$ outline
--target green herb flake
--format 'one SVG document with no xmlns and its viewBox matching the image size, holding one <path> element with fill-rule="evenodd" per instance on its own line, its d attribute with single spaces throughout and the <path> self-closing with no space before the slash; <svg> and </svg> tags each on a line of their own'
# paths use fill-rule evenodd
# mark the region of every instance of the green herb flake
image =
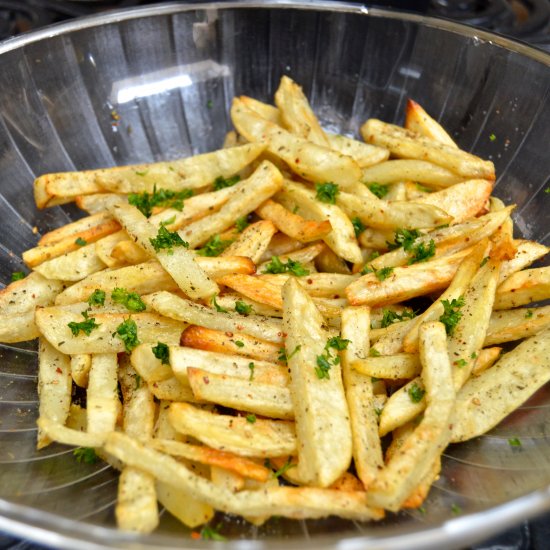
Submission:
<svg viewBox="0 0 550 550">
<path fill-rule="evenodd" d="M 550 194 L 550 187 L 548 187 L 543 191 L 547 194 Z"/>
<path fill-rule="evenodd" d="M 252 306 L 243 301 L 239 299 L 235 304 L 235 311 L 240 314 L 243 315 L 249 315 L 252 311 Z"/>
<path fill-rule="evenodd" d="M 484 266 L 488 262 L 489 258 L 489 256 L 485 256 L 487 257 L 484 257 L 480 264 L 480 268 Z"/>
<path fill-rule="evenodd" d="M 187 248 L 189 247 L 189 243 L 183 240 L 177 232 L 171 232 L 164 226 L 160 226 L 156 237 L 150 239 L 150 242 L 156 252 L 163 250 L 167 250 L 168 254 L 173 254 L 173 248 L 181 246 Z"/>
<path fill-rule="evenodd" d="M 394 269 L 393 267 L 384 267 L 374 272 L 376 277 L 379 281 L 383 281 L 393 273 Z"/>
<path fill-rule="evenodd" d="M 398 248 L 403 247 L 405 251 L 411 251 L 415 240 L 422 235 L 418 230 L 414 229 L 410 230 L 404 229 L 396 229 L 394 237 L 394 243 L 386 242 L 389 250 L 393 250 Z"/>
<path fill-rule="evenodd" d="M 13 272 L 11 275 L 11 282 L 13 282 L 24 279 L 25 277 L 25 273 L 21 271 L 16 271 L 18 272 Z"/>
<path fill-rule="evenodd" d="M 233 186 L 240 181 L 240 175 L 235 175 L 228 178 L 223 178 L 223 176 L 219 176 L 214 180 L 213 185 L 214 190 L 217 191 L 229 187 Z"/>
<path fill-rule="evenodd" d="M 413 383 L 410 388 L 409 387 L 407 391 L 410 398 L 413 403 L 418 403 L 423 399 L 425 392 L 425 390 L 420 387 L 417 383 Z"/>
<path fill-rule="evenodd" d="M 368 264 L 365 264 L 363 268 L 361 269 L 360 274 L 361 276 L 374 272 L 374 270 L 371 265 L 370 267 Z"/>
<path fill-rule="evenodd" d="M 351 341 L 348 339 L 344 339 L 339 336 L 336 336 L 329 338 L 326 345 L 326 349 L 331 348 L 340 351 L 347 349 L 348 345 Z"/>
<path fill-rule="evenodd" d="M 451 511 L 454 516 L 459 515 L 463 512 L 462 511 L 461 507 L 456 504 L 453 503 L 451 507 Z"/>
<path fill-rule="evenodd" d="M 426 193 L 430 193 L 433 191 L 430 188 L 418 182 L 416 182 L 416 186 L 419 191 Z"/>
<path fill-rule="evenodd" d="M 476 359 L 478 356 L 476 352 L 472 352 L 472 354 L 470 356 L 471 359 Z"/>
<path fill-rule="evenodd" d="M 139 176 L 142 177 L 147 175 L 148 171 L 149 170 L 146 170 L 142 171 L 135 171 L 134 173 Z"/>
<path fill-rule="evenodd" d="M 291 468 L 296 467 L 296 464 L 292 463 L 291 461 L 291 457 L 289 456 L 286 463 L 280 468 L 276 470 L 273 474 L 273 478 L 278 478 L 283 475 Z"/>
<path fill-rule="evenodd" d="M 427 245 L 422 242 L 412 248 L 412 255 L 408 262 L 409 265 L 416 263 L 426 262 L 431 258 L 435 256 L 436 247 L 433 239 L 431 239 Z"/>
<path fill-rule="evenodd" d="M 365 231 L 366 227 L 362 221 L 357 217 L 356 217 L 351 220 L 354 230 L 356 237 L 357 237 L 364 231 Z"/>
<path fill-rule="evenodd" d="M 236 346 L 240 348 L 244 347 L 245 346 L 244 342 L 240 341 L 241 340 L 236 340 L 235 343 Z"/>
<path fill-rule="evenodd" d="M 238 233 L 241 233 L 250 225 L 247 216 L 244 216 L 237 218 L 235 222 L 235 226 Z"/>
<path fill-rule="evenodd" d="M 154 346 L 151 348 L 154 356 L 158 359 L 161 360 L 161 364 L 170 365 L 169 356 L 169 349 L 168 345 L 162 342 L 158 341 L 156 346 Z"/>
<path fill-rule="evenodd" d="M 80 237 L 79 237 L 73 242 L 79 246 L 84 246 L 88 244 L 86 240 Z"/>
<path fill-rule="evenodd" d="M 146 306 L 139 295 L 134 292 L 129 292 L 125 289 L 116 287 L 111 294 L 111 298 L 113 302 L 118 303 L 126 307 L 129 311 L 136 312 L 140 312 L 145 310 Z"/>
<path fill-rule="evenodd" d="M 247 422 L 252 423 L 252 424 L 256 422 L 256 415 L 254 414 L 249 414 L 245 416 L 247 417 L 246 418 Z"/>
<path fill-rule="evenodd" d="M 369 356 L 372 357 L 380 357 L 381 355 L 381 354 L 375 347 L 371 347 L 369 351 Z"/>
<path fill-rule="evenodd" d="M 326 182 L 324 183 L 318 183 L 315 185 L 316 193 L 316 198 L 321 202 L 329 204 L 336 204 L 336 198 L 339 193 L 339 187 L 337 184 L 330 182 Z"/>
<path fill-rule="evenodd" d="M 216 526 L 203 526 L 200 532 L 200 537 L 204 540 L 210 540 L 223 542 L 228 540 L 225 536 L 221 535 L 219 531 L 220 531 L 222 525 L 221 523 Z"/>
<path fill-rule="evenodd" d="M 491 133 L 489 137 L 489 140 L 492 142 L 496 141 L 496 139 L 497 139 L 495 134 L 493 133 Z"/>
<path fill-rule="evenodd" d="M 208 109 L 212 109 L 213 105 L 213 104 L 212 100 L 208 100 L 207 103 L 207 107 Z"/>
<path fill-rule="evenodd" d="M 372 183 L 365 183 L 370 191 L 376 196 L 381 199 L 385 196 L 386 196 L 389 191 L 389 187 L 387 185 L 383 185 L 375 182 L 370 182 Z"/>
<path fill-rule="evenodd" d="M 453 364 L 461 368 L 467 365 L 467 361 L 465 359 L 461 358 L 462 359 L 455 360 Z"/>
<path fill-rule="evenodd" d="M 212 299 L 211 300 L 212 305 L 214 306 L 217 312 L 224 313 L 228 313 L 228 310 L 217 303 L 217 295 L 213 295 Z"/>
<path fill-rule="evenodd" d="M 265 267 L 263 273 L 279 274 L 287 272 L 299 277 L 308 275 L 310 273 L 308 269 L 304 268 L 300 262 L 290 259 L 285 263 L 277 256 L 272 256 L 271 260 Z"/>
<path fill-rule="evenodd" d="M 514 438 L 510 438 L 509 437 L 508 442 L 511 447 L 521 447 L 522 445 L 521 441 L 519 438 L 515 437 Z"/>
<path fill-rule="evenodd" d="M 137 325 L 133 319 L 129 318 L 120 324 L 119 324 L 112 336 L 116 335 L 123 341 L 126 351 L 130 352 L 140 344 L 138 337 L 137 329 Z"/>
<path fill-rule="evenodd" d="M 172 208 L 181 211 L 185 205 L 183 201 L 193 196 L 193 190 L 189 189 L 185 189 L 176 192 L 166 189 L 156 189 L 156 184 L 152 193 L 145 192 L 141 193 L 130 193 L 128 196 L 128 202 L 139 209 L 146 217 L 150 217 L 154 207 Z"/>
<path fill-rule="evenodd" d="M 135 384 L 134 389 L 137 390 L 141 387 L 142 377 L 138 374 L 136 374 L 135 379 Z"/>
<path fill-rule="evenodd" d="M 525 314 L 525 318 L 529 318 L 528 319 L 533 317 L 533 310 L 529 309 L 528 309 Z"/>
<path fill-rule="evenodd" d="M 316 362 L 317 366 L 315 368 L 315 373 L 319 379 L 330 379 L 330 375 L 329 372 L 332 366 L 325 354 L 316 356 Z"/>
<path fill-rule="evenodd" d="M 279 351 L 278 360 L 286 363 L 291 358 L 301 349 L 301 345 L 297 345 L 294 349 L 290 354 L 291 355 L 287 355 L 286 350 L 284 347 L 279 349 Z"/>
<path fill-rule="evenodd" d="M 426 508 L 424 506 L 420 506 L 418 509 L 418 512 L 423 515 L 427 514 L 426 513 Z"/>
<path fill-rule="evenodd" d="M 393 310 L 383 308 L 383 316 L 381 322 L 381 328 L 385 328 L 395 323 L 404 321 L 407 319 L 412 319 L 417 316 L 414 311 L 406 309 L 400 314 Z"/>
<path fill-rule="evenodd" d="M 197 254 L 201 256 L 212 257 L 216 257 L 220 255 L 228 246 L 232 244 L 233 240 L 222 240 L 219 234 L 217 234 L 210 239 L 202 248 L 196 250 Z"/>
<path fill-rule="evenodd" d="M 161 226 L 165 226 L 170 225 L 174 223 L 176 219 L 176 217 L 174 214 L 173 216 L 161 222 L 160 223 Z"/>
<path fill-rule="evenodd" d="M 89 297 L 87 301 L 90 306 L 103 306 L 105 302 L 106 294 L 103 290 L 97 289 L 95 289 L 91 295 Z"/>
<path fill-rule="evenodd" d="M 255 364 L 252 362 L 250 362 L 248 366 L 249 370 L 250 370 L 249 381 L 252 381 L 254 378 L 254 374 Z"/>
<path fill-rule="evenodd" d="M 94 449 L 90 447 L 80 447 L 73 450 L 73 454 L 78 463 L 95 464 L 99 459 Z"/>
<path fill-rule="evenodd" d="M 451 301 L 446 300 L 442 300 L 441 302 L 444 308 L 444 312 L 439 319 L 445 326 L 447 335 L 452 335 L 456 326 L 462 317 L 463 313 L 459 311 L 461 307 L 463 307 L 465 303 L 463 295 L 458 298 Z"/>
<path fill-rule="evenodd" d="M 90 318 L 87 311 L 83 311 L 82 314 L 85 320 L 81 322 L 69 322 L 67 326 L 69 327 L 71 331 L 73 336 L 78 336 L 80 331 L 84 332 L 88 337 L 94 329 L 98 328 L 101 324 L 97 324 L 95 318 L 92 317 Z"/>
</svg>

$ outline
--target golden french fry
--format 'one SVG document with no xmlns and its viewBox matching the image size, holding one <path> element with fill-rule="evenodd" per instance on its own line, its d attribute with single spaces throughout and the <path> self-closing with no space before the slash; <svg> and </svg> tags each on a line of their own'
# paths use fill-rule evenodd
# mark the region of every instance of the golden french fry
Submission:
<svg viewBox="0 0 550 550">
<path fill-rule="evenodd" d="M 457 395 L 455 410 L 455 418 L 452 428 L 452 442 L 464 441 L 487 432 L 530 397 L 533 393 L 550 379 L 550 370 L 548 366 L 548 358 L 550 354 L 550 333 L 548 329 L 523 341 L 513 350 L 503 355 L 499 361 L 489 369 L 477 376 L 469 379 Z"/>
<path fill-rule="evenodd" d="M 74 201 L 79 208 L 88 212 L 92 216 L 96 214 L 104 214 L 113 203 L 118 202 L 126 202 L 127 198 L 125 194 L 105 193 L 97 193 L 81 195 L 74 197 Z"/>
<path fill-rule="evenodd" d="M 367 376 L 386 379 L 408 379 L 413 378 L 420 374 L 421 368 L 419 357 L 415 354 L 403 353 L 392 355 L 385 355 L 378 357 L 369 357 L 357 360 L 352 363 L 353 368 L 362 374 Z"/>
<path fill-rule="evenodd" d="M 322 242 L 317 242 L 305 247 L 278 257 L 280 261 L 286 263 L 290 260 L 307 266 L 317 258 L 321 252 L 327 249 L 326 245 Z M 258 267 L 258 272 L 262 273 L 265 272 L 267 267 L 270 262 L 265 262 Z"/>
<path fill-rule="evenodd" d="M 281 346 L 253 336 L 239 332 L 221 331 L 193 325 L 191 325 L 184 330 L 181 336 L 181 345 L 209 351 L 230 354 L 238 354 L 245 357 L 273 362 L 277 361 L 280 354 Z"/>
<path fill-rule="evenodd" d="M 290 373 L 290 389 L 296 420 L 296 432 L 299 443 L 298 450 L 298 475 L 309 482 L 322 487 L 329 486 L 348 469 L 352 456 L 352 438 L 348 408 L 342 381 L 339 362 L 335 361 L 327 345 L 328 335 L 323 328 L 323 319 L 312 300 L 293 277 L 288 279 L 283 288 L 283 322 L 287 336 L 285 345 Z M 320 365 L 319 359 L 322 355 L 326 360 Z M 340 450 L 337 454 L 332 451 L 335 446 Z M 327 414 L 331 420 L 327 422 Z"/>
<path fill-rule="evenodd" d="M 498 347 L 492 347 L 488 348 L 485 348 L 480 351 L 477 357 L 476 361 L 472 370 L 472 375 L 475 376 L 480 374 L 484 371 L 493 366 L 493 365 L 499 358 L 502 352 L 502 348 Z"/>
<path fill-rule="evenodd" d="M 422 137 L 415 133 L 391 124 L 375 119 L 369 119 L 361 128 L 361 134 L 366 142 L 389 149 L 392 155 L 396 157 L 424 160 L 428 161 L 448 169 L 460 176 L 467 178 L 482 178 L 494 181 L 495 176 L 494 166 L 492 162 L 483 160 L 471 154 L 447 145 Z"/>
<path fill-rule="evenodd" d="M 181 402 L 196 402 L 192 391 L 188 384 L 185 384 L 173 376 L 172 377 L 164 380 L 155 381 L 148 384 L 148 386 L 152 394 L 159 400 Z"/>
<path fill-rule="evenodd" d="M 508 277 L 504 282 L 499 285 L 496 294 L 494 308 L 495 310 L 508 309 L 547 299 L 550 297 L 550 267 L 543 267 L 541 268 L 534 268 L 520 271 Z"/>
<path fill-rule="evenodd" d="M 42 247 L 55 244 L 71 238 L 75 240 L 79 237 L 84 238 L 89 237 L 102 228 L 105 224 L 113 221 L 108 212 L 103 211 L 93 215 L 87 216 L 76 221 L 57 228 L 42 235 L 38 242 L 38 247 Z"/>
<path fill-rule="evenodd" d="M 519 239 L 514 241 L 514 247 L 516 251 L 515 255 L 512 259 L 503 261 L 501 267 L 499 278 L 499 283 L 505 281 L 508 277 L 530 265 L 535 261 L 545 256 L 550 250 L 550 248 L 537 242 Z"/>
<path fill-rule="evenodd" d="M 133 261 L 133 257 L 131 262 L 121 254 L 117 252 L 119 246 L 124 246 L 125 243 L 130 243 L 135 247 L 139 249 L 140 257 L 145 257 L 145 261 L 150 259 L 150 256 L 132 241 L 128 240 L 129 237 L 125 230 L 120 230 L 106 237 L 102 238 L 95 243 L 95 252 L 99 259 L 109 268 L 116 268 L 128 263 L 140 263 L 137 261 Z"/>
<path fill-rule="evenodd" d="M 522 338 L 531 337 L 550 326 L 550 306 L 542 306 L 544 307 L 524 308 L 519 308 L 511 310 L 507 310 L 493 311 L 488 327 L 484 345 L 487 346 L 518 340 Z"/>
<path fill-rule="evenodd" d="M 281 125 L 281 120 L 278 108 L 272 105 L 265 103 L 253 98 L 246 96 L 241 96 L 240 99 L 246 107 L 250 109 L 258 114 L 263 118 L 268 120 L 276 124 Z"/>
<path fill-rule="evenodd" d="M 82 171 L 78 172 L 73 172 L 46 174 L 39 177 L 34 181 L 34 196 L 36 205 L 40 209 L 47 207 L 70 202 L 80 195 L 99 193 L 105 190 L 96 182 L 95 176 L 93 171 Z"/>
<path fill-rule="evenodd" d="M 215 449 L 228 451 L 241 456 L 263 457 L 276 456 L 285 456 L 296 452 L 296 437 L 293 423 L 281 420 L 258 419 L 252 424 L 244 417 L 238 417 L 211 413 L 197 408 L 185 403 L 172 403 L 169 412 L 169 419 L 175 429 L 181 433 L 190 435 L 205 444 Z"/>
<path fill-rule="evenodd" d="M 91 354 L 74 354 L 70 356 L 70 364 L 71 376 L 76 385 L 85 388 L 87 387 L 88 383 L 89 372 L 91 367 Z"/>
<path fill-rule="evenodd" d="M 389 151 L 384 148 L 375 146 L 341 135 L 325 133 L 329 143 L 330 148 L 354 159 L 358 166 L 363 169 L 381 163 L 389 158 Z"/>
<path fill-rule="evenodd" d="M 442 143 L 450 147 L 457 148 L 456 143 L 438 122 L 429 115 L 418 103 L 408 98 L 405 113 L 405 128 L 425 137 Z"/>
<path fill-rule="evenodd" d="M 94 354 L 92 358 L 87 391 L 87 431 L 90 433 L 106 433 L 114 430 L 120 410 L 120 402 L 118 398 L 117 383 L 117 355 L 114 353 L 106 353 L 102 354 Z"/>
<path fill-rule="evenodd" d="M 123 530 L 141 533 L 151 533 L 158 525 L 158 514 L 157 497 L 154 478 L 148 473 L 143 472 L 140 468 L 127 466 L 123 468 L 119 478 L 117 501 L 115 508 L 115 514 L 118 527 Z"/>
<path fill-rule="evenodd" d="M 38 393 L 40 401 L 39 408 L 39 419 L 46 419 L 55 424 L 63 425 L 68 417 L 71 400 L 71 388 L 70 361 L 68 356 L 60 352 L 53 347 L 43 338 L 39 338 L 38 373 Z M 41 449 L 49 444 L 51 440 L 47 433 L 41 429 L 39 424 L 37 436 L 37 449 Z"/>
<path fill-rule="evenodd" d="M 63 444 L 77 446 L 88 447 L 92 448 L 97 447 L 101 447 L 105 441 L 105 434 L 99 434 L 89 433 L 62 425 L 57 422 L 45 417 L 38 417 L 37 422 L 39 432 L 52 441 L 56 441 Z"/>
<path fill-rule="evenodd" d="M 242 256 L 250 258 L 254 263 L 258 263 L 260 259 L 269 246 L 270 240 L 277 230 L 274 224 L 268 220 L 262 220 L 248 226 L 241 234 L 237 240 L 233 243 L 222 253 L 222 257 L 227 255 Z"/>
</svg>

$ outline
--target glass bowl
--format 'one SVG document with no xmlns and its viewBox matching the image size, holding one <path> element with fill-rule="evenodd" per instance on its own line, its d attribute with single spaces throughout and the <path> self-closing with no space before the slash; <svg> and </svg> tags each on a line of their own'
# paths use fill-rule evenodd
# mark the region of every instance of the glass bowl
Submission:
<svg viewBox="0 0 550 550">
<path fill-rule="evenodd" d="M 175 158 L 218 148 L 230 123 L 228 109 L 232 96 L 240 93 L 270 101 L 281 76 L 285 73 L 301 84 L 326 128 L 353 135 L 368 116 L 401 123 L 406 99 L 412 97 L 443 123 L 462 148 L 494 161 L 498 175 L 496 195 L 518 206 L 514 215 L 517 229 L 523 236 L 550 244 L 548 215 L 550 196 L 544 193 L 550 173 L 550 56 L 520 43 L 450 22 L 343 3 L 277 1 L 258 3 L 187 4 L 160 5 L 76 20 L 13 39 L 0 44 L 0 281 L 7 282 L 13 271 L 25 270 L 19 257 L 43 233 L 81 215 L 74 207 L 56 207 L 39 212 L 33 205 L 32 178 L 43 173 Z M 224 518 L 223 529 L 231 548 L 444 548 L 464 546 L 550 508 L 550 387 L 545 387 L 488 435 L 447 449 L 442 473 L 421 512 L 399 513 L 378 524 L 350 522 L 331 518 L 321 521 L 294 521 L 274 518 L 260 529 L 235 518 Z M 104 464 L 78 465 L 70 448 L 55 444 L 37 453 L 35 447 L 37 405 L 35 344 L 0 345 L 0 530 L 60 548 L 203 548 L 215 543 L 191 540 L 189 533 L 165 512 L 155 534 L 142 537 L 121 533 L 114 528 L 113 504 L 116 496 L 117 474 Z M 521 449 L 508 445 L 511 437 L 521 438 Z"/>
</svg>

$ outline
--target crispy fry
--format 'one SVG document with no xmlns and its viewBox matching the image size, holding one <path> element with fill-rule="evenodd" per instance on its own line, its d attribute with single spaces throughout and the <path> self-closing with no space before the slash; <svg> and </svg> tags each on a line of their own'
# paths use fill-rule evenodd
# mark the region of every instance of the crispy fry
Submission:
<svg viewBox="0 0 550 550">
<path fill-rule="evenodd" d="M 527 267 L 537 260 L 545 256 L 550 250 L 549 248 L 537 242 L 519 239 L 514 241 L 514 246 L 516 250 L 515 256 L 512 259 L 502 262 L 499 277 L 499 283 L 501 283 L 513 274 Z"/>
<path fill-rule="evenodd" d="M 389 158 L 389 151 L 384 148 L 375 146 L 341 135 L 325 133 L 329 143 L 330 148 L 354 159 L 360 168 L 366 168 L 376 164 L 381 163 Z"/>
<path fill-rule="evenodd" d="M 453 140 L 440 124 L 429 115 L 418 103 L 408 98 L 405 113 L 405 123 L 404 127 L 409 130 L 426 137 L 442 143 L 450 147 L 458 148 L 456 144 Z"/>
<path fill-rule="evenodd" d="M 91 365 L 91 354 L 74 354 L 70 356 L 70 366 L 71 376 L 76 385 L 86 388 L 88 384 L 88 378 Z"/>
<path fill-rule="evenodd" d="M 107 433 L 114 430 L 120 410 L 120 402 L 118 398 L 117 385 L 117 357 L 115 353 L 102 353 L 92 355 L 92 362 L 89 374 L 89 379 L 87 391 L 87 431 L 91 433 Z"/>
<path fill-rule="evenodd" d="M 494 307 L 496 310 L 507 309 L 524 305 L 534 302 L 545 300 L 550 297 L 550 267 L 543 267 L 520 271 L 508 277 L 498 288 L 496 294 Z"/>
<path fill-rule="evenodd" d="M 237 240 L 228 247 L 222 254 L 222 256 L 231 255 L 249 257 L 253 263 L 258 263 L 260 259 L 269 246 L 271 238 L 277 230 L 274 224 L 268 220 L 263 220 L 250 225 L 244 230 Z"/>
<path fill-rule="evenodd" d="M 369 357 L 358 360 L 352 363 L 353 368 L 364 375 L 372 377 L 387 379 L 410 379 L 420 374 L 421 368 L 419 357 L 415 354 L 401 353 L 393 355 L 386 355 L 379 357 Z"/>
<path fill-rule="evenodd" d="M 550 306 L 542 306 L 544 307 L 526 308 L 519 308 L 511 310 L 505 310 L 495 311 L 492 313 L 484 343 L 485 346 L 490 346 L 507 342 L 513 341 L 532 336 L 543 330 L 547 329 L 550 325 Z"/>
</svg>

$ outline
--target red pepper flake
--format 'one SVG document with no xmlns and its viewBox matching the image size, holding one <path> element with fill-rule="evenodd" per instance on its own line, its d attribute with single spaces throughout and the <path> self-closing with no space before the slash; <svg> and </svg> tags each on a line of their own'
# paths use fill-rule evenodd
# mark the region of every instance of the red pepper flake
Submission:
<svg viewBox="0 0 550 550">
<path fill-rule="evenodd" d="M 60 367 L 58 367 L 57 366 L 56 371 L 58 374 L 62 374 L 62 371 Z"/>
<path fill-rule="evenodd" d="M 298 158 L 296 158 L 295 161 L 296 164 L 299 164 L 300 163 L 300 159 Z"/>
<path fill-rule="evenodd" d="M 199 540 L 201 539 L 201 535 L 200 533 L 196 531 L 192 531 L 190 534 L 190 537 L 194 540 Z"/>
<path fill-rule="evenodd" d="M 236 328 L 240 331 L 242 331 L 244 327 L 241 325 L 237 325 Z"/>
<path fill-rule="evenodd" d="M 313 282 L 313 280 L 311 279 L 307 279 L 307 283 L 310 284 L 314 283 Z"/>
<path fill-rule="evenodd" d="M 205 376 L 204 375 L 203 380 L 205 384 L 209 384 L 209 380 L 208 376 Z"/>
<path fill-rule="evenodd" d="M 225 331 L 225 335 L 230 338 L 234 336 L 233 332 L 231 332 L 227 331 L 226 333 Z"/>
</svg>

